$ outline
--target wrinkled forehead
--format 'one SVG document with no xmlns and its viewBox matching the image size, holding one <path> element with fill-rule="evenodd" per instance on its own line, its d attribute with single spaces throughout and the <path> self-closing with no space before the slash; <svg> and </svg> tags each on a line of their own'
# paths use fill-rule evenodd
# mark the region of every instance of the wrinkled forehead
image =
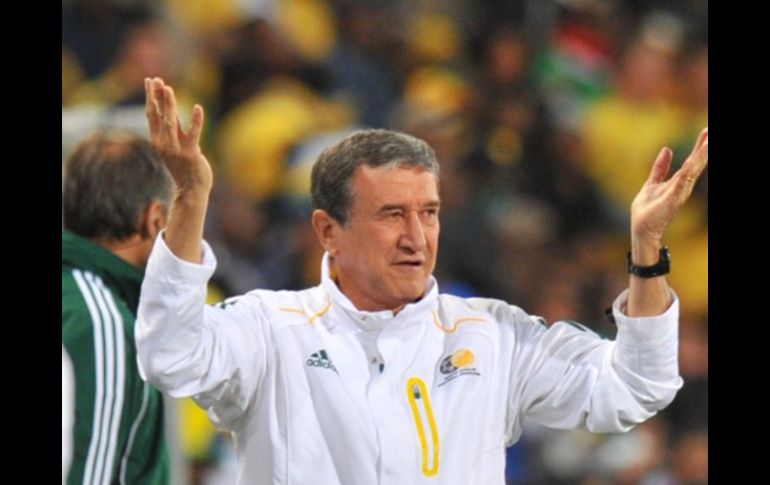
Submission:
<svg viewBox="0 0 770 485">
<path fill-rule="evenodd" d="M 361 164 L 355 171 L 352 180 L 351 192 L 354 206 L 358 203 L 367 205 L 394 204 L 425 205 L 425 204 L 439 201 L 438 186 L 438 178 L 434 173 L 424 167 L 393 163 L 376 167 Z"/>
</svg>

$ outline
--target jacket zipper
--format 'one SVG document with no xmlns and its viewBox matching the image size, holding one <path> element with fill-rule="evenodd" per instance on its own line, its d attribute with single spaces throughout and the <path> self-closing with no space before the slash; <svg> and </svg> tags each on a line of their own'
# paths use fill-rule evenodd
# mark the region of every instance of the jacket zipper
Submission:
<svg viewBox="0 0 770 485">
<path fill-rule="evenodd" d="M 428 477 L 432 477 L 438 474 L 440 449 L 439 442 L 439 436 L 426 384 L 421 378 L 413 377 L 408 380 L 406 392 L 413 415 L 419 440 L 421 445 L 422 473 Z M 427 419 L 432 445 L 432 463 L 429 463 L 429 446 L 424 423 Z M 423 407 L 425 419 L 423 419 L 423 415 L 419 409 Z"/>
</svg>

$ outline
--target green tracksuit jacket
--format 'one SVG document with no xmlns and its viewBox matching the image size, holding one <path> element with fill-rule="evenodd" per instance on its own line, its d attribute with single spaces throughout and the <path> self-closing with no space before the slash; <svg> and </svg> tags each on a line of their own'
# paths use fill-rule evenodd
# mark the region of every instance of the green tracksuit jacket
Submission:
<svg viewBox="0 0 770 485">
<path fill-rule="evenodd" d="M 72 361 L 75 377 L 75 414 L 72 461 L 67 484 L 170 484 L 170 464 L 165 440 L 162 395 L 141 379 L 137 368 L 134 335 L 135 317 L 143 274 L 140 270 L 100 246 L 64 230 L 62 236 L 62 341 Z"/>
</svg>

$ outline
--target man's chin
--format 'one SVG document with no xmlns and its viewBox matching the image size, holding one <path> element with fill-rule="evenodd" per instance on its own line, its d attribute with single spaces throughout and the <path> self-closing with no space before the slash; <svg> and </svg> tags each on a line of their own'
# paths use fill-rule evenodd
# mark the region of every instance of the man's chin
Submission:
<svg viewBox="0 0 770 485">
<path fill-rule="evenodd" d="M 424 297 L 426 292 L 425 289 L 428 286 L 426 285 L 419 290 L 413 290 L 406 292 L 405 297 L 401 300 L 406 304 L 410 303 L 414 303 L 420 300 Z"/>
</svg>

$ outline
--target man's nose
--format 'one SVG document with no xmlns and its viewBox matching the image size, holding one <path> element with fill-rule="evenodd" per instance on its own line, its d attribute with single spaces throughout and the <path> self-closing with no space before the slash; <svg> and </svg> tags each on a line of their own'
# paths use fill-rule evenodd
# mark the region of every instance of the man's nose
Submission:
<svg viewBox="0 0 770 485">
<path fill-rule="evenodd" d="M 400 242 L 401 246 L 417 252 L 424 250 L 426 245 L 425 229 L 416 211 L 411 211 L 406 214 L 404 221 L 404 230 Z"/>
</svg>

